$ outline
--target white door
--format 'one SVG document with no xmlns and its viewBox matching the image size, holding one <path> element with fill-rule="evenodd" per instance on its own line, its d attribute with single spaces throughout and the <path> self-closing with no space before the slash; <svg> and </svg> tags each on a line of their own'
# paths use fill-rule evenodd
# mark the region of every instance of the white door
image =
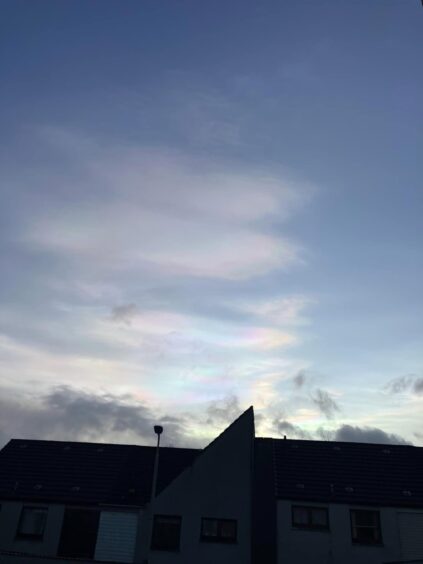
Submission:
<svg viewBox="0 0 423 564">
<path fill-rule="evenodd" d="M 402 557 L 404 560 L 423 559 L 423 513 L 413 512 L 398 512 L 398 518 Z"/>
<path fill-rule="evenodd" d="M 95 553 L 95 560 L 122 562 L 133 563 L 138 519 L 138 514 L 133 513 L 102 511 L 101 513 Z"/>
</svg>

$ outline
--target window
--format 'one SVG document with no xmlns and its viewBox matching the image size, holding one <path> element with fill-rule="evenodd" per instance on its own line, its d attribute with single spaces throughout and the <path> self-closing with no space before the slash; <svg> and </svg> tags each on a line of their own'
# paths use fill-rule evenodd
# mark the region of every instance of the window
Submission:
<svg viewBox="0 0 423 564">
<path fill-rule="evenodd" d="M 382 542 L 379 511 L 367 510 L 351 510 L 351 516 L 352 538 L 354 543 L 365 544 L 379 544 Z"/>
<path fill-rule="evenodd" d="M 232 519 L 203 518 L 201 522 L 201 540 L 209 542 L 235 543 L 237 539 L 237 521 Z"/>
<path fill-rule="evenodd" d="M 321 507 L 292 506 L 292 525 L 297 528 L 321 530 L 329 529 L 329 525 L 328 512 L 327 508 Z"/>
<path fill-rule="evenodd" d="M 180 543 L 181 521 L 181 517 L 179 516 L 155 515 L 154 520 L 151 547 L 153 549 L 159 550 L 178 551 Z"/>
<path fill-rule="evenodd" d="M 41 540 L 43 536 L 47 517 L 47 508 L 43 507 L 23 507 L 18 525 L 17 536 L 37 540 Z"/>
<path fill-rule="evenodd" d="M 95 510 L 72 508 L 67 508 L 65 511 L 60 541 L 58 551 L 58 556 L 70 558 L 79 558 L 92 559 L 94 555 L 97 538 L 99 519 L 99 511 Z"/>
</svg>

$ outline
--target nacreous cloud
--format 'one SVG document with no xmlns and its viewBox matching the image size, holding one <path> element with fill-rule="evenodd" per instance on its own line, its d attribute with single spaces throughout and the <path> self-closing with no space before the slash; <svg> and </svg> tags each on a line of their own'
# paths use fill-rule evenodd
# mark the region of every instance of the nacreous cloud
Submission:
<svg viewBox="0 0 423 564">
<path fill-rule="evenodd" d="M 290 182 L 276 175 L 269 175 L 256 170 L 247 171 L 228 164 L 139 148 L 102 148 L 71 135 L 48 129 L 44 133 L 48 143 L 53 144 L 58 161 L 68 168 L 67 177 L 60 186 L 45 187 L 37 209 L 31 209 L 31 217 L 25 226 L 24 240 L 33 247 L 66 255 L 105 270 L 153 271 L 164 276 L 189 276 L 239 280 L 261 275 L 299 263 L 303 260 L 301 246 L 270 228 L 273 220 L 287 219 L 309 197 L 310 189 Z"/>
</svg>

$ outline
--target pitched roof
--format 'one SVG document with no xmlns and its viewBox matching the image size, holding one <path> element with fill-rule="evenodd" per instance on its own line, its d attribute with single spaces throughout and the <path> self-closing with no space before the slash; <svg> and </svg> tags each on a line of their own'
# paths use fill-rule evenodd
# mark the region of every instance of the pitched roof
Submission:
<svg viewBox="0 0 423 564">
<path fill-rule="evenodd" d="M 405 445 L 389 445 L 341 442 L 271 439 L 255 439 L 259 441 L 271 441 L 273 461 L 275 493 L 276 497 L 291 500 L 391 506 L 423 507 L 423 448 Z"/>
<path fill-rule="evenodd" d="M 0 453 L 0 499 L 23 499 L 27 501 L 59 502 L 81 504 L 103 504 L 141 506 L 149 501 L 151 490 L 155 451 L 155 447 L 129 445 L 12 439 Z M 201 451 L 192 449 L 161 447 L 157 487 L 158 492 L 168 485 L 183 469 L 190 465 Z"/>
</svg>

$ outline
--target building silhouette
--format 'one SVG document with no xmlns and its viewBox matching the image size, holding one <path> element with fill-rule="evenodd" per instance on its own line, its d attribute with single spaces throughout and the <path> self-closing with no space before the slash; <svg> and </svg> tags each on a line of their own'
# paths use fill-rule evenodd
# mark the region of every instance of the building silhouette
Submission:
<svg viewBox="0 0 423 564">
<path fill-rule="evenodd" d="M 140 564 L 351 564 L 392 564 L 402 562 L 423 562 L 423 448 L 409 446 L 260 438 L 255 437 L 253 408 L 249 408 L 204 450 L 160 447 L 156 489 L 153 484 L 156 448 L 143 446 L 30 440 L 11 440 L 0 453 L 0 564 L 59 562 L 136 562 Z M 151 499 L 152 488 L 157 494 Z"/>
</svg>

